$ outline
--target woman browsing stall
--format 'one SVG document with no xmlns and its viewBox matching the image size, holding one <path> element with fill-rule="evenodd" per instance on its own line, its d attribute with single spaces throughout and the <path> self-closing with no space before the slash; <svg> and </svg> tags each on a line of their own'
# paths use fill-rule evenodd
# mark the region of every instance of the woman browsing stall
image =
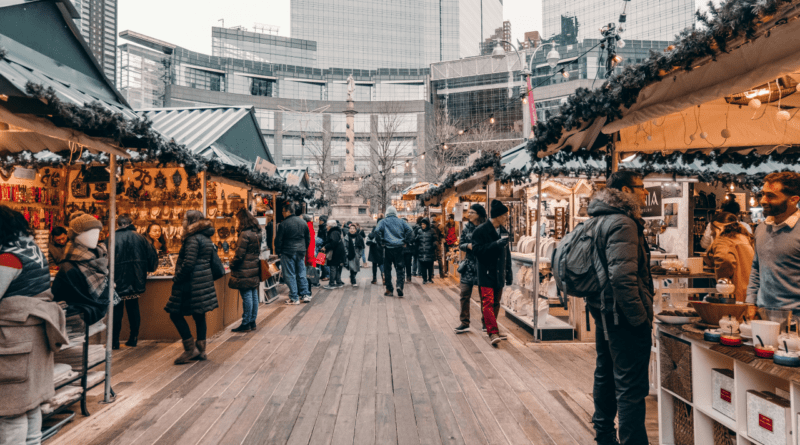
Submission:
<svg viewBox="0 0 800 445">
<path fill-rule="evenodd" d="M 745 302 L 747 293 L 747 288 L 754 256 L 754 252 L 749 235 L 741 225 L 736 216 L 730 213 L 723 213 L 716 215 L 714 223 L 722 229 L 709 248 L 707 255 L 709 262 L 713 264 L 717 280 L 725 278 L 730 280 L 735 286 L 734 296 L 737 302 Z"/>
</svg>

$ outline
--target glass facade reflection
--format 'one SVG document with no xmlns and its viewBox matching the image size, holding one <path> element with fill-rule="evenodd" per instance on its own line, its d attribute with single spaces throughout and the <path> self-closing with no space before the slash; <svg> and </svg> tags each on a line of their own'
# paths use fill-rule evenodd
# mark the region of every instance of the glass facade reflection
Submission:
<svg viewBox="0 0 800 445">
<path fill-rule="evenodd" d="M 117 25 L 117 0 L 72 0 L 73 4 L 81 17 L 75 20 L 76 25 L 108 78 L 113 81 L 116 79 L 117 49 L 116 41 Z"/>
<path fill-rule="evenodd" d="M 284 37 L 263 33 L 252 32 L 236 28 L 228 28 L 212 27 L 212 55 L 223 57 L 261 62 L 316 67 L 317 42 Z"/>
<path fill-rule="evenodd" d="M 626 21 L 623 25 L 624 31 L 621 35 L 626 40 L 651 40 L 672 41 L 683 30 L 694 26 L 695 0 L 642 0 L 626 2 L 612 2 L 605 0 L 542 0 L 543 38 L 548 39 L 562 32 L 562 16 L 577 17 L 578 25 L 577 41 L 600 38 L 599 29 L 610 23 L 616 23 L 626 4 Z"/>
<path fill-rule="evenodd" d="M 342 67 L 361 69 L 392 68 L 419 68 L 443 60 L 452 60 L 479 54 L 480 42 L 502 24 L 502 0 L 410 0 L 396 1 L 374 0 L 292 0 L 291 5 L 291 27 L 292 37 L 317 43 L 317 68 Z"/>
</svg>

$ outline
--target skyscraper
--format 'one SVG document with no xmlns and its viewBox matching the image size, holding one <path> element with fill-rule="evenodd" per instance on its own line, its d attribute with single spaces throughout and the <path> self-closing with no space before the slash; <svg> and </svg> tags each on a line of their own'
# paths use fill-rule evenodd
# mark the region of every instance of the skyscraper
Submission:
<svg viewBox="0 0 800 445">
<path fill-rule="evenodd" d="M 87 42 L 91 50 L 99 62 L 106 75 L 112 82 L 116 82 L 116 44 L 117 22 L 117 0 L 72 0 L 75 7 L 80 15 L 80 19 L 74 21 L 80 30 L 83 37 Z"/>
<path fill-rule="evenodd" d="M 620 35 L 625 39 L 671 41 L 684 29 L 693 27 L 694 21 L 695 0 L 645 0 L 629 1 L 619 0 L 615 1 L 601 0 L 542 0 L 543 18 L 543 39 L 550 39 L 554 36 L 571 30 L 563 29 L 565 24 L 574 25 L 574 21 L 561 19 L 577 17 L 577 40 L 602 38 L 598 29 L 611 23 L 618 23 L 621 12 L 625 11 L 626 21 L 620 24 L 625 31 Z"/>
<path fill-rule="evenodd" d="M 431 63 L 478 55 L 482 41 L 503 25 L 501 0 L 291 0 L 291 33 L 293 38 L 317 42 L 317 67 L 322 69 L 335 68 L 363 69 L 400 68 L 417 68 L 428 67 Z"/>
</svg>

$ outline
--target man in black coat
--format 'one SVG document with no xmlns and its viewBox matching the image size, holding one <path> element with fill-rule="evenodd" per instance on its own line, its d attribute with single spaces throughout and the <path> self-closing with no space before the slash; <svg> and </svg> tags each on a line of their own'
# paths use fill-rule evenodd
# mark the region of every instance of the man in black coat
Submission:
<svg viewBox="0 0 800 445">
<path fill-rule="evenodd" d="M 145 292 L 146 287 L 147 273 L 155 271 L 158 266 L 158 256 L 156 250 L 148 240 L 137 232 L 130 216 L 121 214 L 118 219 L 118 228 L 116 232 L 115 249 L 115 288 L 117 293 L 123 301 L 114 306 L 112 349 L 119 349 L 119 340 L 124 309 L 127 309 L 130 328 L 130 335 L 125 345 L 133 348 L 137 345 L 139 330 L 141 322 L 138 300 L 139 296 Z"/>
<path fill-rule="evenodd" d="M 321 215 L 319 218 L 319 222 L 318 229 L 316 233 L 316 237 L 321 238 L 323 241 L 323 243 L 328 241 L 328 232 L 327 227 L 328 215 Z M 320 267 L 321 269 L 321 274 L 320 281 L 324 281 L 329 279 L 330 269 L 328 265 L 324 265 Z"/>
<path fill-rule="evenodd" d="M 301 297 L 310 299 L 311 294 L 306 275 L 305 258 L 310 242 L 310 234 L 307 223 L 301 218 L 295 215 L 295 204 L 287 203 L 283 208 L 284 219 L 278 226 L 275 243 L 276 251 L 281 255 L 281 268 L 290 291 L 289 299 L 286 304 L 298 304 Z"/>
<path fill-rule="evenodd" d="M 498 200 L 493 200 L 490 209 L 490 220 L 482 224 L 472 233 L 472 250 L 478 260 L 477 277 L 480 292 L 484 324 L 492 344 L 495 345 L 506 337 L 500 335 L 497 322 L 503 286 L 512 284 L 512 276 L 508 233 L 504 227 L 508 220 L 508 207 Z"/>
<path fill-rule="evenodd" d="M 641 174 L 623 171 L 614 173 L 609 177 L 606 188 L 596 193 L 589 205 L 588 212 L 592 218 L 601 218 L 597 225 L 595 240 L 600 258 L 609 278 L 604 293 L 596 298 L 587 298 L 588 309 L 595 320 L 597 357 L 594 378 L 594 410 L 593 421 L 598 444 L 648 444 L 645 425 L 646 397 L 649 393 L 648 370 L 650 358 L 653 314 L 653 283 L 649 268 L 650 254 L 643 232 L 644 225 L 641 216 L 641 207 L 645 205 L 647 195 Z M 615 427 L 615 416 L 619 415 L 619 443 Z"/>
</svg>

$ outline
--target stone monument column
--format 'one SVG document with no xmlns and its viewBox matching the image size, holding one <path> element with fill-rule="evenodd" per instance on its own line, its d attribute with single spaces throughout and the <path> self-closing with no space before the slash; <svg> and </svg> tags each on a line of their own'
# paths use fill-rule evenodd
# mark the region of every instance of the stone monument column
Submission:
<svg viewBox="0 0 800 445">
<path fill-rule="evenodd" d="M 348 95 L 347 105 L 344 113 L 346 116 L 346 148 L 345 171 L 345 177 L 351 178 L 355 176 L 354 154 L 355 146 L 354 117 L 357 112 L 354 108 L 354 103 L 351 97 Z"/>
</svg>

